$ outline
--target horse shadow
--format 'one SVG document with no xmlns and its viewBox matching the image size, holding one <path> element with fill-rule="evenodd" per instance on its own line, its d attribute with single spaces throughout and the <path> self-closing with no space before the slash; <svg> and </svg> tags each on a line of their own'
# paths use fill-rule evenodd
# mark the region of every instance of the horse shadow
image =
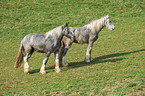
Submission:
<svg viewBox="0 0 145 96">
<path fill-rule="evenodd" d="M 145 51 L 145 49 L 139 49 L 141 50 L 132 51 L 128 52 L 120 53 L 109 54 L 101 56 L 94 58 L 92 62 L 88 63 L 86 63 L 83 61 L 77 62 L 73 62 L 69 63 L 69 64 L 68 68 L 66 68 L 62 71 L 70 70 L 68 69 L 76 68 L 84 66 L 88 66 L 99 63 L 111 62 L 115 62 L 120 61 L 126 58 L 115 58 L 117 57 L 126 55 L 139 52 Z M 37 69 L 30 71 L 31 74 L 36 73 L 40 71 L 40 69 Z M 46 67 L 46 70 L 54 69 L 56 67 L 53 66 L 49 66 L 51 67 Z M 112 58 L 113 56 L 113 59 L 109 59 L 107 58 Z"/>
<path fill-rule="evenodd" d="M 40 72 L 40 69 L 34 69 L 36 70 L 32 70 L 28 73 L 31 74 L 32 74 Z M 49 67 L 45 67 L 45 71 L 48 70 L 56 68 L 54 67 L 56 66 L 51 66 Z M 46 73 L 48 73 L 47 71 Z"/>
<path fill-rule="evenodd" d="M 115 62 L 120 61 L 126 58 L 115 58 L 117 57 L 126 55 L 139 52 L 144 51 L 145 51 L 145 49 L 142 49 L 138 50 L 129 52 L 119 53 L 109 54 L 101 56 L 94 58 L 92 62 L 88 63 L 83 62 L 85 61 L 77 62 L 72 62 L 68 65 L 72 68 L 74 68 L 83 66 L 87 66 L 99 63 L 110 62 Z M 109 59 L 107 58 L 112 58 L 112 57 L 115 59 Z"/>
</svg>

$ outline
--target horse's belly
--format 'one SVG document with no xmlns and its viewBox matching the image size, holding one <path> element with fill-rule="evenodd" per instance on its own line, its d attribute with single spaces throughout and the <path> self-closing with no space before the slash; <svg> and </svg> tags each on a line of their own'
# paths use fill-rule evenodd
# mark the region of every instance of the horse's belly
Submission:
<svg viewBox="0 0 145 96">
<path fill-rule="evenodd" d="M 79 40 L 78 42 L 79 44 L 88 43 L 88 41 L 84 40 Z"/>
<path fill-rule="evenodd" d="M 81 44 L 90 42 L 89 41 L 89 37 L 88 36 L 84 37 L 86 36 L 80 36 L 74 39 L 78 42 L 77 43 Z"/>
</svg>

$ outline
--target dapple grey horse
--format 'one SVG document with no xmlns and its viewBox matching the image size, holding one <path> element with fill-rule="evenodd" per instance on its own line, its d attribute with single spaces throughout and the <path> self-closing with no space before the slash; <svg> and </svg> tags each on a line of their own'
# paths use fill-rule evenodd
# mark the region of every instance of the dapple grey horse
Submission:
<svg viewBox="0 0 145 96">
<path fill-rule="evenodd" d="M 62 45 L 60 49 L 60 65 L 62 62 L 62 66 L 68 66 L 67 60 L 66 57 L 67 50 L 68 50 L 73 42 L 75 43 L 84 44 L 82 43 L 87 43 L 89 44 L 87 50 L 85 60 L 85 62 L 89 62 L 93 60 L 91 57 L 91 52 L 93 44 L 98 38 L 99 32 L 105 27 L 106 27 L 111 30 L 114 30 L 115 28 L 114 24 L 113 24 L 109 18 L 109 15 L 105 16 L 99 19 L 95 20 L 88 24 L 82 27 L 69 27 L 71 31 L 73 31 L 75 35 L 75 38 L 73 39 L 74 38 L 70 39 L 72 38 L 63 37 L 62 41 Z"/>
<path fill-rule="evenodd" d="M 19 68 L 20 67 L 23 60 L 24 60 L 24 73 L 28 73 L 29 72 L 29 68 L 28 61 L 34 51 L 40 52 L 42 53 L 46 53 L 45 59 L 43 61 L 42 68 L 41 66 L 40 73 L 44 74 L 46 73 L 45 70 L 45 66 L 51 53 L 54 53 L 55 55 L 56 60 L 55 61 L 56 64 L 55 69 L 56 72 L 60 72 L 61 71 L 59 67 L 59 49 L 61 45 L 61 41 L 63 37 L 64 36 L 68 37 L 71 36 L 72 38 L 73 33 L 69 30 L 68 23 L 65 24 L 54 29 L 44 34 L 36 34 L 34 33 L 26 35 L 21 42 L 21 46 L 20 46 L 19 50 L 14 67 L 17 68 Z"/>
</svg>

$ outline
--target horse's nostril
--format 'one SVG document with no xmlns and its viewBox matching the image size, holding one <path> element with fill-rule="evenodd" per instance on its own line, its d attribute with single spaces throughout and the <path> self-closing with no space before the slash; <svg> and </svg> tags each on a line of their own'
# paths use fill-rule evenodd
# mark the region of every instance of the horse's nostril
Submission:
<svg viewBox="0 0 145 96">
<path fill-rule="evenodd" d="M 113 31 L 115 28 L 114 26 Z"/>
</svg>

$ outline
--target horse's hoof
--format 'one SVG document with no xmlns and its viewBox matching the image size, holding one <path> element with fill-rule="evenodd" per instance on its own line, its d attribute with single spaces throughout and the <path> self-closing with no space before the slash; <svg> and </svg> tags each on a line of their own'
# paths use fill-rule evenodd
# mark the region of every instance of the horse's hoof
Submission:
<svg viewBox="0 0 145 96">
<path fill-rule="evenodd" d="M 54 70 L 58 73 L 60 73 L 62 71 L 59 69 Z"/>
<path fill-rule="evenodd" d="M 14 65 L 14 68 L 18 68 L 18 66 L 16 65 Z"/>
<path fill-rule="evenodd" d="M 85 60 L 86 63 L 90 63 L 90 60 Z"/>
<path fill-rule="evenodd" d="M 92 61 L 93 61 L 92 57 L 91 60 Z"/>
<path fill-rule="evenodd" d="M 85 59 L 86 64 L 87 63 L 90 63 L 92 61 Z"/>
<path fill-rule="evenodd" d="M 28 71 L 24 71 L 25 74 L 28 74 L 30 72 Z"/>
<path fill-rule="evenodd" d="M 88 59 L 85 58 L 85 62 L 88 63 L 92 62 L 94 60 L 92 58 Z"/>
<path fill-rule="evenodd" d="M 66 67 L 70 64 L 66 63 L 64 64 L 65 63 L 62 64 L 63 67 Z"/>
<path fill-rule="evenodd" d="M 42 74 L 46 74 L 46 71 L 42 70 L 40 70 L 41 75 Z"/>
<path fill-rule="evenodd" d="M 46 74 L 46 72 L 39 72 L 42 74 Z"/>
<path fill-rule="evenodd" d="M 24 69 L 24 73 L 26 74 L 29 73 L 29 69 Z"/>
</svg>

